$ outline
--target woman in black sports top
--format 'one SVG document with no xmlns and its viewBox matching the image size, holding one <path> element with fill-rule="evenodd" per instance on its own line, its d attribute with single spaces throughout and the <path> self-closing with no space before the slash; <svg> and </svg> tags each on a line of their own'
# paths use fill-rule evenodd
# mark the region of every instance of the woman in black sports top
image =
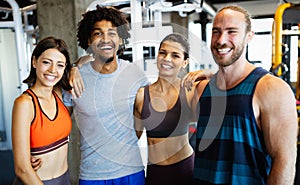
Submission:
<svg viewBox="0 0 300 185">
<path fill-rule="evenodd" d="M 189 123 L 194 121 L 192 112 L 191 103 L 194 91 L 188 91 L 180 85 L 182 80 L 178 77 L 180 70 L 188 65 L 189 53 L 190 46 L 185 38 L 178 34 L 170 34 L 163 39 L 160 45 L 157 58 L 157 66 L 159 73 L 157 81 L 150 85 L 139 89 L 135 102 L 135 126 L 138 137 L 141 137 L 144 128 L 146 129 L 148 145 L 148 160 L 146 181 L 146 185 L 188 185 L 192 178 L 194 163 L 194 153 L 189 141 L 188 133 Z"/>
</svg>

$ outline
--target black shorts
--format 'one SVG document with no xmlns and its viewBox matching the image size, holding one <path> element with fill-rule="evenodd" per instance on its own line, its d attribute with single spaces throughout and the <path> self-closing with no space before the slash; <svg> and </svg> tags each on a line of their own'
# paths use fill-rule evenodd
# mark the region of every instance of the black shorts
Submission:
<svg viewBox="0 0 300 185">
<path fill-rule="evenodd" d="M 177 163 L 169 165 L 163 166 L 165 165 L 148 165 L 147 168 L 146 185 L 187 185 L 191 184 L 192 179 L 193 175 L 194 163 L 194 158 L 195 154 L 193 153 L 191 156 Z"/>
</svg>

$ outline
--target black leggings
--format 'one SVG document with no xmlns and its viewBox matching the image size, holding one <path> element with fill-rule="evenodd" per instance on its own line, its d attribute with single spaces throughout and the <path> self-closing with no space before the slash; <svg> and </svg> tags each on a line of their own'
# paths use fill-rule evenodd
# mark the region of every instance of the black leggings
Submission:
<svg viewBox="0 0 300 185">
<path fill-rule="evenodd" d="M 177 163 L 169 165 L 163 166 L 165 165 L 147 165 L 146 185 L 187 185 L 191 184 L 192 176 L 193 178 L 194 160 L 194 154 L 195 156 L 194 152 L 191 156 Z"/>
</svg>

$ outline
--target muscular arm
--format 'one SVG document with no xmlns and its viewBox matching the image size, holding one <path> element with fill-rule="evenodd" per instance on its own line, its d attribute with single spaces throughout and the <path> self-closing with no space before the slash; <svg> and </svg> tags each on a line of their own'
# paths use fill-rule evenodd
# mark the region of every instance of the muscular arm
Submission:
<svg viewBox="0 0 300 185">
<path fill-rule="evenodd" d="M 136 132 L 137 137 L 140 138 L 143 132 L 144 127 L 141 119 L 141 115 L 143 103 L 144 97 L 144 88 L 140 88 L 136 96 L 134 107 L 134 125 Z"/>
<path fill-rule="evenodd" d="M 197 106 L 200 98 L 205 88 L 209 81 L 208 78 L 207 80 L 203 80 L 196 84 L 194 91 L 194 93 L 192 101 L 192 108 L 195 113 L 195 118 L 196 120 L 194 121 L 197 121 L 199 115 L 197 114 L 199 114 L 199 110 L 197 110 Z"/>
<path fill-rule="evenodd" d="M 267 75 L 259 81 L 255 93 L 253 104 L 259 127 L 260 127 L 263 133 L 267 150 L 271 156 L 273 161 L 270 174 L 268 178 L 268 185 L 292 185 L 294 180 L 297 146 L 297 132 L 298 128 L 296 107 L 294 95 L 289 86 L 285 82 L 280 79 L 270 75 Z"/>
<path fill-rule="evenodd" d="M 23 95 L 15 100 L 13 108 L 12 119 L 12 139 L 14 158 L 14 166 L 16 175 L 20 178 L 25 185 L 27 184 L 30 185 L 34 184 L 38 185 L 39 184 L 43 184 L 42 182 L 34 170 L 31 165 L 30 144 L 30 125 L 32 120 L 34 116 L 34 110 L 32 102 L 30 97 L 26 95 Z"/>
</svg>

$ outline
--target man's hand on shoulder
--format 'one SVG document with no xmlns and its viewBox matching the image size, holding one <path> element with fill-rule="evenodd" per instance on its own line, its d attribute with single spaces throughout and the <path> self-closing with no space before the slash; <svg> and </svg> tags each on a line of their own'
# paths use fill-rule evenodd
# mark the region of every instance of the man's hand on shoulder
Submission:
<svg viewBox="0 0 300 185">
<path fill-rule="evenodd" d="M 79 71 L 79 69 L 82 65 L 92 61 L 95 59 L 90 55 L 86 55 L 77 59 L 72 65 L 72 67 L 70 71 L 69 82 L 72 87 L 71 93 L 74 99 L 75 99 L 81 96 L 85 88 L 83 80 Z"/>
</svg>

